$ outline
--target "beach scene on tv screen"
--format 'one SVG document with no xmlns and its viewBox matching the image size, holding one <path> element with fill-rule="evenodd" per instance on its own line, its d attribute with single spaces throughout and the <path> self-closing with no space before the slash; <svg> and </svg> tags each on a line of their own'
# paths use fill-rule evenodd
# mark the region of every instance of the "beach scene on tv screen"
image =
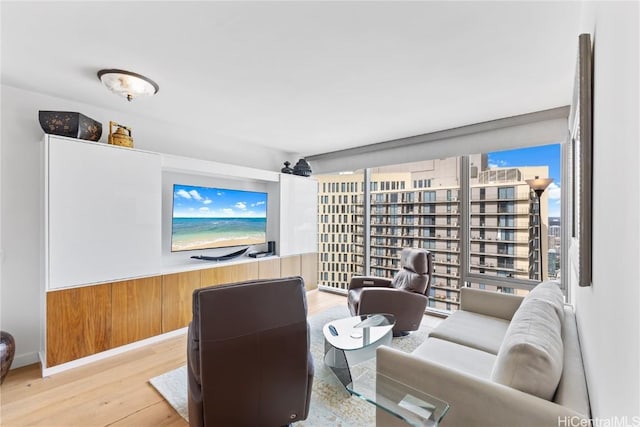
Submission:
<svg viewBox="0 0 640 427">
<path fill-rule="evenodd" d="M 181 251 L 261 244 L 266 242 L 266 219 L 267 193 L 195 186 L 179 185 L 174 185 L 173 202 L 172 234 L 171 247 L 172 252 Z"/>
</svg>

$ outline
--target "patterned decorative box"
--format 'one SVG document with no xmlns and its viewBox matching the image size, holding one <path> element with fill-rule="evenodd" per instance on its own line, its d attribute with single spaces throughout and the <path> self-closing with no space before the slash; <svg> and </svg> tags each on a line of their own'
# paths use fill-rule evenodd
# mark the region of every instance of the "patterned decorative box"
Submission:
<svg viewBox="0 0 640 427">
<path fill-rule="evenodd" d="M 39 111 L 39 121 L 41 126 L 45 133 L 50 134 L 75 138 L 93 141 L 98 141 L 102 133 L 102 124 L 78 112 L 48 111 Z"/>
</svg>

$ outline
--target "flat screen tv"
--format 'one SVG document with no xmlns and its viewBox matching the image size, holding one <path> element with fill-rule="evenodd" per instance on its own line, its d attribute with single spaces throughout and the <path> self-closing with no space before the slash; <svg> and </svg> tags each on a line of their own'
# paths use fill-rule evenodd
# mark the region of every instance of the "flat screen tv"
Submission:
<svg viewBox="0 0 640 427">
<path fill-rule="evenodd" d="M 174 184 L 173 189 L 172 229 L 171 246 L 172 252 L 254 245 L 266 243 L 267 197 L 267 193 L 259 192 L 197 186 Z"/>
</svg>

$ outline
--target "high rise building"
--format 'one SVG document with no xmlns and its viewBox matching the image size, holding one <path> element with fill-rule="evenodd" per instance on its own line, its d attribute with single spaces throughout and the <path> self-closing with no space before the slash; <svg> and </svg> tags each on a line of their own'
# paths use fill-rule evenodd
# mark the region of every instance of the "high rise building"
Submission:
<svg viewBox="0 0 640 427">
<path fill-rule="evenodd" d="M 399 269 L 399 254 L 402 247 L 419 247 L 427 249 L 433 253 L 435 270 L 431 286 L 429 306 L 436 309 L 455 310 L 459 307 L 459 290 L 461 286 L 460 239 L 460 162 L 457 157 L 370 169 L 370 275 L 390 278 Z M 525 279 L 538 278 L 538 249 L 537 204 L 525 180 L 536 176 L 548 176 L 545 167 L 488 168 L 486 155 L 470 156 L 470 271 L 479 274 Z M 364 173 L 318 176 L 319 188 L 319 284 L 345 290 L 352 275 L 364 274 L 365 254 Z M 546 197 L 542 196 L 542 234 L 546 236 Z M 479 282 L 469 286 L 512 292 L 513 288 L 502 289 Z M 546 253 L 547 243 L 544 238 L 542 253 Z"/>
<path fill-rule="evenodd" d="M 549 249 L 548 252 L 548 262 L 547 266 L 548 274 L 549 278 L 557 278 L 557 275 L 559 263 L 558 253 L 557 253 L 556 249 Z"/>
<path fill-rule="evenodd" d="M 548 167 L 537 167 L 488 168 L 479 172 L 477 177 L 471 176 L 470 219 L 470 272 L 509 278 L 540 280 L 540 254 L 546 254 L 547 242 L 544 238 L 539 242 L 539 234 L 547 235 L 547 194 L 542 195 L 539 216 L 537 200 L 525 180 L 538 176 L 543 177 L 548 176 Z M 511 293 L 523 293 L 516 289 L 472 283 L 471 286 Z M 541 227 L 538 227 L 538 219 L 542 220 Z M 542 272 L 544 278 L 548 276 L 546 272 Z M 540 253 L 540 243 L 543 249 Z"/>
<path fill-rule="evenodd" d="M 364 231 L 362 220 L 363 209 L 364 179 L 363 173 L 346 174 L 318 176 L 318 219 L 319 271 L 318 284 L 333 287 L 339 289 L 346 289 L 351 276 L 364 273 L 364 253 L 363 249 Z"/>
</svg>

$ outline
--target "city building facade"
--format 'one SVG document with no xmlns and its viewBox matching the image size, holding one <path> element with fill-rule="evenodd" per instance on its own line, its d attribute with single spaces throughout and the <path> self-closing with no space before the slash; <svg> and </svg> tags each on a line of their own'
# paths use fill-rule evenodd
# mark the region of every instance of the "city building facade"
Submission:
<svg viewBox="0 0 640 427">
<path fill-rule="evenodd" d="M 469 263 L 461 261 L 461 212 L 460 157 L 440 159 L 370 169 L 370 208 L 369 221 L 365 221 L 364 172 L 317 176 L 319 187 L 319 285 L 345 291 L 352 276 L 365 274 L 365 252 L 366 234 L 365 225 L 369 222 L 369 275 L 391 278 L 399 268 L 399 251 L 405 247 L 425 248 L 433 254 L 434 268 L 428 306 L 435 310 L 453 311 L 459 308 L 462 268 L 469 268 L 469 272 L 489 276 L 498 276 L 517 279 L 539 279 L 539 246 L 542 242 L 542 253 L 547 254 L 548 240 L 545 236 L 540 243 L 537 237 L 548 235 L 547 196 L 542 196 L 539 217 L 536 199 L 525 180 L 537 176 L 546 177 L 548 172 L 546 167 L 489 168 L 487 164 L 487 155 L 469 155 Z M 521 294 L 521 289 L 499 287 L 478 282 L 467 286 Z M 542 227 L 538 228 L 538 218 L 542 218 Z"/>
</svg>

